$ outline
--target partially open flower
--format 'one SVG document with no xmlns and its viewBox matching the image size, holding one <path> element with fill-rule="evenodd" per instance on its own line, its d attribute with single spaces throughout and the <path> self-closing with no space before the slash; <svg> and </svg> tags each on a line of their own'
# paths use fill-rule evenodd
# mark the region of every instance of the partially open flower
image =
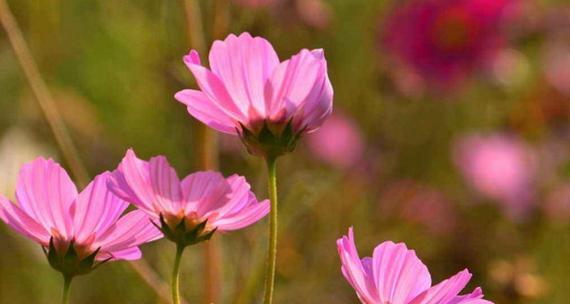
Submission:
<svg viewBox="0 0 570 304">
<path fill-rule="evenodd" d="M 319 128 L 332 111 L 333 90 L 327 74 L 327 64 L 322 50 L 302 50 L 288 60 L 281 62 L 269 41 L 259 37 L 253 37 L 248 33 L 243 33 L 239 37 L 232 34 L 223 41 L 215 41 L 209 54 L 210 70 L 202 66 L 198 53 L 193 49 L 183 60 L 196 78 L 200 90 L 182 90 L 175 95 L 176 99 L 187 106 L 188 112 L 197 119 L 214 129 L 229 134 L 239 135 L 249 152 L 257 156 L 275 157 L 293 150 L 300 136 Z"/>
<path fill-rule="evenodd" d="M 100 263 L 110 260 L 134 260 L 141 258 L 141 252 L 138 246 L 161 237 L 160 232 L 151 223 L 148 216 L 140 211 L 133 211 L 121 216 L 129 204 L 108 191 L 106 183 L 111 173 L 107 172 L 98 175 L 80 194 L 63 168 L 50 159 L 39 158 L 34 161 L 21 167 L 16 192 L 16 202 L 12 203 L 4 197 L 0 195 L 0 218 L 18 232 L 40 244 L 46 253 L 51 266 L 69 277 L 88 273 Z"/>
<path fill-rule="evenodd" d="M 191 245 L 209 239 L 214 231 L 230 231 L 240 229 L 256 222 L 262 218 L 268 213 L 270 208 L 267 200 L 258 202 L 244 177 L 236 175 L 225 178 L 219 172 L 198 172 L 189 175 L 181 181 L 164 156 L 153 157 L 148 162 L 138 159 L 133 151 L 129 150 L 111 179 L 108 187 L 118 196 L 130 202 L 149 215 L 168 239 L 182 246 Z"/>
<path fill-rule="evenodd" d="M 374 250 L 373 256 L 361 259 L 357 251 L 352 227 L 350 228 L 348 234 L 337 240 L 337 246 L 342 265 L 342 272 L 346 279 L 355 290 L 362 304 L 384 304 L 388 303 L 399 304 L 492 304 L 492 302 L 483 299 L 482 289 L 477 288 L 469 294 L 460 296 L 459 292 L 465 287 L 471 278 L 471 273 L 466 269 L 432 287 L 431 276 L 427 268 L 416 255 L 415 250 L 409 250 L 403 242 L 398 244 L 388 241 L 377 246 Z"/>
</svg>

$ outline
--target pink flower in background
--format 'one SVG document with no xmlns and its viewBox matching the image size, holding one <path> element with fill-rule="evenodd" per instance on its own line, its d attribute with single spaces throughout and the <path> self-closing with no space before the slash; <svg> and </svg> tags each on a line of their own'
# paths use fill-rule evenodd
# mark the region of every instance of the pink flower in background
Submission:
<svg viewBox="0 0 570 304">
<path fill-rule="evenodd" d="M 558 186 L 549 194 L 545 202 L 544 209 L 547 216 L 554 221 L 559 222 L 568 222 L 570 219 L 570 183 L 566 183 Z"/>
<path fill-rule="evenodd" d="M 312 133 L 307 136 L 307 143 L 308 147 L 315 157 L 329 163 L 334 166 L 347 169 L 355 165 L 361 160 L 364 150 L 364 143 L 359 128 L 355 121 L 343 115 L 337 113 L 331 116 L 318 131 Z"/>
<path fill-rule="evenodd" d="M 115 196 L 107 190 L 107 183 L 110 173 L 106 172 L 98 175 L 80 194 L 67 174 L 60 166 L 51 159 L 37 158 L 36 160 L 23 166 L 20 171 L 16 191 L 16 202 L 12 203 L 4 197 L 0 195 L 0 218 L 18 232 L 38 243 L 48 251 L 48 258 L 53 267 L 69 275 L 82 274 L 91 271 L 94 261 L 117 260 L 134 260 L 141 258 L 141 252 L 138 246 L 161 237 L 160 232 L 151 224 L 147 215 L 140 211 L 133 211 L 123 215 L 129 204 Z M 77 259 L 78 268 L 69 269 L 69 261 L 63 264 L 62 260 L 70 255 Z"/>
<path fill-rule="evenodd" d="M 469 75 L 472 71 L 481 66 L 504 44 L 505 40 L 501 27 L 505 13 L 514 0 L 414 0 L 399 5 L 392 13 L 387 22 L 384 42 L 387 49 L 400 63 L 416 72 L 426 80 L 446 88 Z"/>
<path fill-rule="evenodd" d="M 460 296 L 458 295 L 471 279 L 471 275 L 468 270 L 464 270 L 432 287 L 431 276 L 427 268 L 416 255 L 414 250 L 409 250 L 403 242 L 398 244 L 388 241 L 376 246 L 372 257 L 360 258 L 355 243 L 352 226 L 347 235 L 337 240 L 337 246 L 342 265 L 342 272 L 345 278 L 355 290 L 361 302 L 365 304 L 489 304 L 493 302 L 483 300 L 482 289 L 476 288 L 471 294 Z"/>
<path fill-rule="evenodd" d="M 267 214 L 270 208 L 268 199 L 259 203 L 244 177 L 236 175 L 225 178 L 220 173 L 212 171 L 192 173 L 180 181 L 174 170 L 169 164 L 164 156 L 153 157 L 148 162 L 138 159 L 133 151 L 129 150 L 111 179 L 109 184 L 110 190 L 120 197 L 132 203 L 145 212 L 155 220 L 160 219 L 161 229 L 168 238 L 176 242 L 196 240 L 182 240 L 174 238 L 169 232 L 175 232 L 179 227 L 189 233 L 197 232 L 195 236 L 199 238 L 205 237 L 209 238 L 214 231 L 231 231 L 243 228 L 257 222 Z"/>
<path fill-rule="evenodd" d="M 479 193 L 489 198 L 500 202 L 509 216 L 518 217 L 526 215 L 532 207 L 533 183 L 535 171 L 534 156 L 530 149 L 523 143 L 514 138 L 503 135 L 496 135 L 484 136 L 472 135 L 460 140 L 456 146 L 455 159 L 465 178 Z"/>
<path fill-rule="evenodd" d="M 456 224 L 457 218 L 453 204 L 447 199 L 443 193 L 432 187 L 412 180 L 402 180 L 390 184 L 387 188 L 382 190 L 382 194 L 379 204 L 379 212 L 380 216 L 386 216 L 395 217 L 399 220 L 404 220 L 411 223 L 418 224 L 426 228 L 430 232 L 437 234 L 444 234 L 452 231 Z"/>
<path fill-rule="evenodd" d="M 268 154 L 280 155 L 293 149 L 297 140 L 302 134 L 314 131 L 321 126 L 332 111 L 333 90 L 327 74 L 327 64 L 322 50 L 303 50 L 286 61 L 280 62 L 275 51 L 268 41 L 259 37 L 253 37 L 248 33 L 243 33 L 239 37 L 232 34 L 223 41 L 215 41 L 209 54 L 210 70 L 202 66 L 198 53 L 193 49 L 183 60 L 196 78 L 200 90 L 182 90 L 175 95 L 176 99 L 187 106 L 188 112 L 198 120 L 221 132 L 240 136 L 252 154 L 264 156 Z"/>
<path fill-rule="evenodd" d="M 273 5 L 274 5 L 277 0 L 235 0 L 236 3 L 241 6 L 249 8 L 262 8 L 269 7 Z"/>
</svg>

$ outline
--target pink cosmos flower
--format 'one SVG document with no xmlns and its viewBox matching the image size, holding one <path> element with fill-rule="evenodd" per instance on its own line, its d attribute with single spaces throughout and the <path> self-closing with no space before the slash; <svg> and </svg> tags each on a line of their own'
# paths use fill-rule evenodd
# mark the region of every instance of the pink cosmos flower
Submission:
<svg viewBox="0 0 570 304">
<path fill-rule="evenodd" d="M 214 231 L 231 231 L 243 228 L 256 222 L 262 218 L 269 212 L 270 207 L 268 199 L 259 203 L 244 177 L 236 175 L 225 178 L 219 172 L 199 172 L 191 174 L 180 181 L 175 171 L 164 156 L 153 157 L 148 162 L 138 159 L 133 150 L 128 150 L 122 161 L 110 180 L 109 188 L 118 196 L 130 202 L 156 220 L 160 219 L 160 227 L 166 237 L 175 242 L 189 245 L 209 238 Z"/>
<path fill-rule="evenodd" d="M 52 160 L 40 157 L 22 167 L 19 174 L 16 190 L 16 200 L 13 204 L 5 196 L 0 196 L 0 218 L 16 231 L 38 243 L 45 249 L 51 265 L 58 270 L 69 276 L 86 273 L 91 270 L 95 261 L 118 260 L 135 260 L 141 257 L 139 245 L 160 238 L 161 234 L 151 223 L 147 215 L 140 211 L 133 211 L 123 215 L 129 204 L 110 193 L 107 188 L 107 183 L 110 173 L 106 172 L 97 176 L 80 194 L 64 169 Z M 71 257 L 78 264 L 71 268 L 68 260 L 62 261 Z"/>
<path fill-rule="evenodd" d="M 318 159 L 320 159 L 337 167 L 348 169 L 360 161 L 364 151 L 364 143 L 357 125 L 354 121 L 343 115 L 339 114 L 333 114 L 324 124 L 319 130 L 307 136 L 307 143 L 308 147 Z"/>
<path fill-rule="evenodd" d="M 445 88 L 464 78 L 475 69 L 483 65 L 506 40 L 501 30 L 501 25 L 504 20 L 505 12 L 515 0 L 414 0 L 398 6 L 389 18 L 386 25 L 385 46 L 400 63 L 421 75 L 423 79 L 436 84 Z"/>
<path fill-rule="evenodd" d="M 200 90 L 182 90 L 175 95 L 176 99 L 187 106 L 188 112 L 197 119 L 218 131 L 239 136 L 252 154 L 263 156 L 277 156 L 294 149 L 295 143 L 302 134 L 313 131 L 319 128 L 332 111 L 333 90 L 327 74 L 327 64 L 322 50 L 303 50 L 289 59 L 281 62 L 270 43 L 261 37 L 253 37 L 248 33 L 244 33 L 239 36 L 230 35 L 223 41 L 215 41 L 209 54 L 210 70 L 202 65 L 198 53 L 194 50 L 184 57 L 184 61 L 196 79 Z"/>
<path fill-rule="evenodd" d="M 477 191 L 489 198 L 500 202 L 508 215 L 516 217 L 523 216 L 532 208 L 533 184 L 535 169 L 533 154 L 525 144 L 514 138 L 503 135 L 497 135 L 483 136 L 473 135 L 460 140 L 456 146 L 455 159 L 465 178 Z"/>
<path fill-rule="evenodd" d="M 372 257 L 360 258 L 356 248 L 352 226 L 348 232 L 348 236 L 344 236 L 336 242 L 342 265 L 341 269 L 344 276 L 349 283 L 355 290 L 360 301 L 365 304 L 492 304 L 492 302 L 483 299 L 482 289 L 477 288 L 468 295 L 458 295 L 467 284 L 472 276 L 466 269 L 432 287 L 431 277 L 427 268 L 416 255 L 414 250 L 409 250 L 403 242 L 398 244 L 388 241 L 376 246 Z"/>
</svg>

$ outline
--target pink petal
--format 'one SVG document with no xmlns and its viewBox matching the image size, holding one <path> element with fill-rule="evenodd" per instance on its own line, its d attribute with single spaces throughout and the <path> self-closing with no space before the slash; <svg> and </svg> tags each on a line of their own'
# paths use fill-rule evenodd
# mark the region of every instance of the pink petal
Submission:
<svg viewBox="0 0 570 304">
<path fill-rule="evenodd" d="M 277 55 L 270 43 L 265 39 L 258 37 L 253 38 L 249 33 L 244 33 L 237 37 L 231 33 L 224 41 L 215 41 L 209 55 L 209 59 L 212 71 L 224 84 L 229 94 L 237 105 L 241 108 L 243 113 L 249 113 L 252 107 L 255 112 L 262 117 L 266 117 L 266 104 L 264 94 L 264 85 L 279 64 L 279 60 Z"/>
<path fill-rule="evenodd" d="M 47 160 L 40 157 L 30 163 L 26 164 L 21 168 L 17 184 L 16 195 L 18 203 L 23 210 L 49 231 L 55 229 L 60 236 L 65 239 L 71 239 L 73 232 L 70 209 L 77 196 L 77 191 L 75 186 L 65 171 L 60 166 L 51 159 Z"/>
<path fill-rule="evenodd" d="M 222 81 L 213 73 L 200 64 L 198 53 L 193 49 L 189 54 L 184 57 L 184 62 L 193 74 L 201 90 L 211 102 L 219 106 L 226 114 L 226 115 L 234 120 L 243 122 L 247 121 L 247 109 L 243 109 L 231 98 Z"/>
<path fill-rule="evenodd" d="M 0 218 L 7 224 L 19 233 L 45 246 L 48 244 L 51 236 L 49 231 L 32 218 L 17 206 L 13 204 L 6 198 L 0 195 Z"/>
<path fill-rule="evenodd" d="M 116 223 L 114 227 L 108 230 L 102 235 L 98 236 L 93 246 L 96 247 L 101 247 L 101 252 L 119 252 L 136 247 L 144 243 L 152 241 L 161 238 L 162 234 L 151 222 L 151 220 L 147 214 L 140 210 L 135 210 L 120 218 Z"/>
<path fill-rule="evenodd" d="M 492 302 L 485 300 L 481 299 L 483 298 L 483 294 L 481 288 L 477 288 L 470 294 L 456 297 L 450 302 L 447 304 L 493 304 Z"/>
<path fill-rule="evenodd" d="M 81 243 L 87 240 L 94 233 L 100 234 L 103 233 L 113 226 L 120 216 L 128 206 L 128 203 L 122 200 L 109 191 L 107 186 L 108 180 L 112 174 L 108 172 L 104 172 L 96 177 L 79 195 L 74 206 L 74 222 L 76 243 Z"/>
<path fill-rule="evenodd" d="M 269 213 L 270 209 L 270 200 L 265 200 L 258 203 L 253 193 L 251 193 L 248 200 L 248 206 L 213 221 L 212 226 L 217 227 L 219 231 L 231 231 L 240 229 L 248 226 L 258 221 L 264 217 Z"/>
<path fill-rule="evenodd" d="M 200 91 L 187 89 L 176 93 L 175 98 L 182 103 L 186 105 L 189 113 L 194 117 L 203 123 L 214 129 L 224 133 L 235 135 L 237 124 L 222 110 L 218 104 L 211 101 L 205 94 Z"/>
<path fill-rule="evenodd" d="M 340 239 L 337 240 L 337 247 L 342 266 L 341 270 L 346 279 L 355 290 L 359 298 L 363 303 L 370 304 L 379 303 L 379 299 L 377 293 L 372 274 L 369 272 L 370 268 L 365 266 L 365 264 L 370 265 L 370 262 L 365 262 L 366 259 L 361 260 L 358 254 L 354 240 L 354 236 L 352 227 L 349 228 L 348 236 L 344 236 Z"/>
<path fill-rule="evenodd" d="M 270 118 L 275 121 L 280 120 L 286 121 L 291 118 L 294 114 L 298 113 L 303 117 L 308 117 L 315 119 L 324 115 L 320 112 L 327 112 L 332 106 L 332 88 L 328 82 L 328 78 L 326 74 L 326 61 L 318 55 L 307 50 L 303 50 L 289 60 L 282 62 L 275 70 L 269 81 L 266 83 L 265 92 L 266 97 L 269 101 L 268 109 Z M 298 126 L 305 127 L 310 121 L 298 121 Z M 327 94 L 331 94 L 330 98 L 322 98 Z"/>
<path fill-rule="evenodd" d="M 173 168 L 172 169 L 164 157 L 155 157 L 148 162 L 138 159 L 132 149 L 129 149 L 126 154 L 121 163 L 118 170 L 115 171 L 109 185 L 110 190 L 116 195 L 125 200 L 132 203 L 141 209 L 154 216 L 158 217 L 160 213 L 165 212 L 174 213 L 180 206 L 181 193 L 180 190 L 180 183 Z"/>
<path fill-rule="evenodd" d="M 433 304 L 448 303 L 454 300 L 459 293 L 466 285 L 469 281 L 472 275 L 465 269 L 452 277 L 443 281 L 440 283 L 423 292 L 410 302 L 410 304 Z"/>
<path fill-rule="evenodd" d="M 219 217 L 223 217 L 227 214 L 236 213 L 245 207 L 250 203 L 250 195 L 254 195 L 250 190 L 250 186 L 244 177 L 235 174 L 225 179 L 228 185 L 231 192 L 227 194 L 227 200 L 224 200 L 224 204 L 219 207 L 220 208 L 211 209 L 207 212 L 215 212 Z"/>
<path fill-rule="evenodd" d="M 228 200 L 228 196 L 231 190 L 230 186 L 221 173 L 210 171 L 205 171 L 201 172 L 197 172 L 189 175 L 183 180 L 181 184 L 186 213 L 196 212 L 200 215 L 204 215 L 211 210 L 217 209 L 224 205 Z"/>
<path fill-rule="evenodd" d="M 106 260 L 110 258 L 110 260 L 114 261 L 115 260 L 129 260 L 127 261 L 137 260 L 141 258 L 142 254 L 141 250 L 137 247 L 128 248 L 128 249 L 113 251 L 113 252 L 98 254 L 97 256 L 97 260 Z"/>
<path fill-rule="evenodd" d="M 373 269 L 374 279 L 379 295 L 381 303 L 387 302 L 394 304 L 406 304 L 422 292 L 428 289 L 431 285 L 431 278 L 427 268 L 416 255 L 413 250 L 408 250 L 404 243 L 396 244 L 392 242 L 384 242 L 375 248 L 373 256 Z"/>
</svg>

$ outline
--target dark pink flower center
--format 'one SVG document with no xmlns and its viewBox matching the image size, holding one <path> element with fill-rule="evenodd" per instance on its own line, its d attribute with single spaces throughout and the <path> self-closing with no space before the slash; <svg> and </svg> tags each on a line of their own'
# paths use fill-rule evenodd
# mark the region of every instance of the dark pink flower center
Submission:
<svg viewBox="0 0 570 304">
<path fill-rule="evenodd" d="M 466 48 L 471 42 L 475 34 L 476 29 L 471 18 L 466 11 L 460 8 L 451 8 L 444 10 L 436 16 L 432 26 L 431 33 L 432 39 L 434 44 L 443 51 L 460 51 Z"/>
</svg>

